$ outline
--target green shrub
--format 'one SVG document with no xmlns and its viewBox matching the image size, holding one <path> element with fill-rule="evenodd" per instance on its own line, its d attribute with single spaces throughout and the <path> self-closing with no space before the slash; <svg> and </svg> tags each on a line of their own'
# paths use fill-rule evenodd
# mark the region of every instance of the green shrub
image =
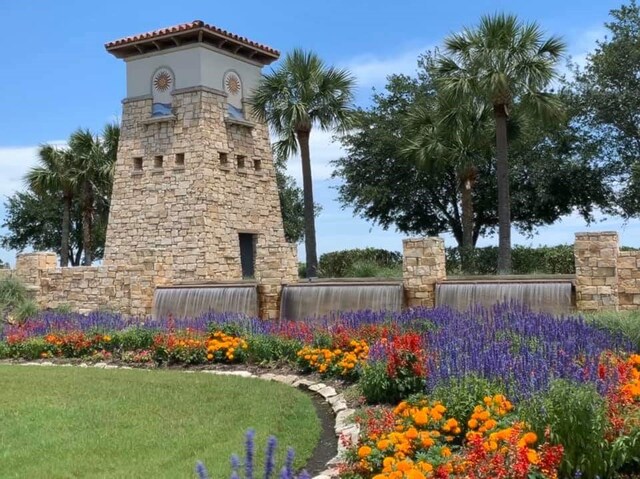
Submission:
<svg viewBox="0 0 640 479">
<path fill-rule="evenodd" d="M 299 262 L 298 265 L 298 277 L 301 278 L 306 278 L 306 263 Z"/>
<path fill-rule="evenodd" d="M 113 334 L 110 342 L 111 348 L 126 351 L 134 351 L 148 349 L 152 347 L 153 343 L 154 332 L 151 330 L 139 327 L 134 327 Z"/>
<path fill-rule="evenodd" d="M 435 387 L 433 391 L 429 394 L 429 398 L 434 400 L 441 401 L 447 408 L 447 417 L 454 417 L 462 427 L 466 427 L 466 422 L 473 412 L 474 407 L 478 404 L 482 404 L 485 397 L 494 395 L 502 392 L 500 385 L 496 382 L 474 375 L 470 375 L 460 378 L 453 378 L 446 382 Z"/>
<path fill-rule="evenodd" d="M 284 360 L 294 362 L 297 358 L 296 354 L 302 347 L 302 342 L 298 340 L 266 335 L 252 335 L 247 340 L 247 344 L 248 348 L 247 353 L 249 361 L 262 364 L 274 361 Z"/>
<path fill-rule="evenodd" d="M 33 360 L 52 356 L 54 347 L 42 338 L 33 338 L 25 341 L 19 342 L 9 345 L 9 356 L 18 359 Z"/>
<path fill-rule="evenodd" d="M 28 299 L 28 295 L 26 287 L 15 277 L 10 276 L 0 280 L 0 309 L 13 309 Z"/>
<path fill-rule="evenodd" d="M 11 351 L 7 343 L 3 341 L 0 341 L 0 359 L 6 359 L 11 357 Z"/>
<path fill-rule="evenodd" d="M 368 404 L 393 403 L 397 396 L 397 392 L 391 379 L 387 373 L 387 368 L 385 362 L 373 362 L 365 365 L 362 369 L 360 378 L 358 385 Z"/>
<path fill-rule="evenodd" d="M 345 276 L 355 278 L 371 278 L 375 277 L 380 278 L 393 278 L 402 276 L 402 265 L 398 264 L 395 266 L 382 266 L 372 259 L 356 260 L 347 271 Z"/>
<path fill-rule="evenodd" d="M 388 268 L 392 269 L 401 267 L 402 261 L 402 257 L 401 253 L 375 248 L 368 248 L 364 249 L 354 249 L 338 251 L 327 253 L 320 256 L 319 265 L 319 274 L 323 277 L 332 277 L 337 278 L 348 277 L 349 273 L 353 273 L 354 265 L 360 261 L 364 264 L 359 267 L 362 273 L 365 267 L 370 269 L 366 272 L 370 274 L 372 271 L 369 264 L 374 264 L 379 268 Z"/>
<path fill-rule="evenodd" d="M 547 392 L 523 402 L 519 407 L 521 415 L 539 437 L 544 437 L 545 431 L 549 428 L 551 442 L 564 445 L 564 454 L 559 477 L 574 477 L 579 470 L 582 479 L 594 479 L 598 477 L 610 477 L 614 470 L 611 467 L 611 451 L 605 437 L 608 422 L 605 401 L 593 385 L 579 384 L 564 380 L 556 380 Z"/>
<path fill-rule="evenodd" d="M 34 300 L 26 299 L 18 304 L 12 309 L 11 314 L 15 320 L 21 323 L 25 321 L 26 319 L 31 318 L 37 315 L 39 311 L 38 305 Z"/>
<path fill-rule="evenodd" d="M 513 274 L 575 274 L 575 265 L 573 245 L 559 245 L 550 247 L 546 246 L 534 248 L 522 246 L 514 246 L 512 250 Z M 472 249 L 467 270 L 463 271 L 461 255 L 458 248 L 446 248 L 446 263 L 447 273 L 451 275 L 462 274 L 493 275 L 497 274 L 497 265 L 498 247 L 485 247 Z"/>
</svg>

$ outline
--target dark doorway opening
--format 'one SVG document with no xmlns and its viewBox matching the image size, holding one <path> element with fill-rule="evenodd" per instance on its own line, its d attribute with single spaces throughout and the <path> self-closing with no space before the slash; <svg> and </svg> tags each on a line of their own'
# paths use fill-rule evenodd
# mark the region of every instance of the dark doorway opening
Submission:
<svg viewBox="0 0 640 479">
<path fill-rule="evenodd" d="M 257 235 L 248 233 L 239 233 L 239 238 L 241 262 L 242 274 L 243 279 L 251 279 L 255 277 L 255 267 L 256 245 L 256 239 Z"/>
</svg>

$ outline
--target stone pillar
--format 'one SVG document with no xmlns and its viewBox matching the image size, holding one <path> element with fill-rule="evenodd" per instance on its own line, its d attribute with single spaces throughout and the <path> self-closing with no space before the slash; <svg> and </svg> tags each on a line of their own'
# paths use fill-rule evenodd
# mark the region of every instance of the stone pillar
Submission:
<svg viewBox="0 0 640 479">
<path fill-rule="evenodd" d="M 279 319 L 280 304 L 283 287 L 285 284 L 297 282 L 298 278 L 297 244 L 288 244 L 284 246 L 273 248 L 271 252 L 263 262 L 268 262 L 257 270 L 258 288 L 259 317 L 264 320 L 270 320 Z"/>
<path fill-rule="evenodd" d="M 617 264 L 618 268 L 618 292 L 619 310 L 636 310 L 640 309 L 640 251 L 620 251 Z"/>
<path fill-rule="evenodd" d="M 619 303 L 618 296 L 618 272 L 617 263 L 619 254 L 618 243 L 618 234 L 614 232 L 599 232 L 597 233 L 577 233 L 574 248 L 574 252 L 576 271 L 576 305 L 578 310 L 587 311 L 601 311 L 606 310 L 617 311 Z"/>
<path fill-rule="evenodd" d="M 46 270 L 57 269 L 57 255 L 52 252 L 36 252 L 34 253 L 24 253 L 18 254 L 16 259 L 15 276 L 23 283 L 35 300 L 39 302 L 42 290 L 41 280 L 42 272 Z"/>
<path fill-rule="evenodd" d="M 435 307 L 435 290 L 437 282 L 446 279 L 446 266 L 444 240 L 438 237 L 431 237 L 427 238 L 411 238 L 403 240 L 403 281 L 407 308 L 420 306 L 429 307 Z"/>
</svg>

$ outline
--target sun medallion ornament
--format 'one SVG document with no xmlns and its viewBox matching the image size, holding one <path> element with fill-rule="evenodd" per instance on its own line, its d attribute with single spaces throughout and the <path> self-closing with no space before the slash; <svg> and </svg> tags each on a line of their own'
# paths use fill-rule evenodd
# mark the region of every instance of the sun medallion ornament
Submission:
<svg viewBox="0 0 640 479">
<path fill-rule="evenodd" d="M 227 92 L 235 96 L 240 92 L 241 87 L 239 78 L 235 74 L 231 73 L 232 74 L 228 74 L 225 80 L 225 84 Z"/>
<path fill-rule="evenodd" d="M 157 73 L 154 79 L 154 87 L 157 91 L 161 92 L 165 92 L 170 88 L 172 81 L 171 75 L 166 71 L 163 70 Z"/>
</svg>

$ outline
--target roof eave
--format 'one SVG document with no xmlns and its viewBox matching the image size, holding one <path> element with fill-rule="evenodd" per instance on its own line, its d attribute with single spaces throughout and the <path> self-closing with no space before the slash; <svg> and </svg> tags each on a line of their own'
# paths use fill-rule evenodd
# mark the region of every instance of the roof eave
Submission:
<svg viewBox="0 0 640 479">
<path fill-rule="evenodd" d="M 279 58 L 279 52 L 271 51 L 251 45 L 243 41 L 223 35 L 205 28 L 200 28 L 184 30 L 136 40 L 123 42 L 116 41 L 105 44 L 106 50 L 118 58 L 124 59 L 146 54 L 168 50 L 189 44 L 203 43 L 235 55 L 266 65 L 270 64 Z"/>
</svg>

